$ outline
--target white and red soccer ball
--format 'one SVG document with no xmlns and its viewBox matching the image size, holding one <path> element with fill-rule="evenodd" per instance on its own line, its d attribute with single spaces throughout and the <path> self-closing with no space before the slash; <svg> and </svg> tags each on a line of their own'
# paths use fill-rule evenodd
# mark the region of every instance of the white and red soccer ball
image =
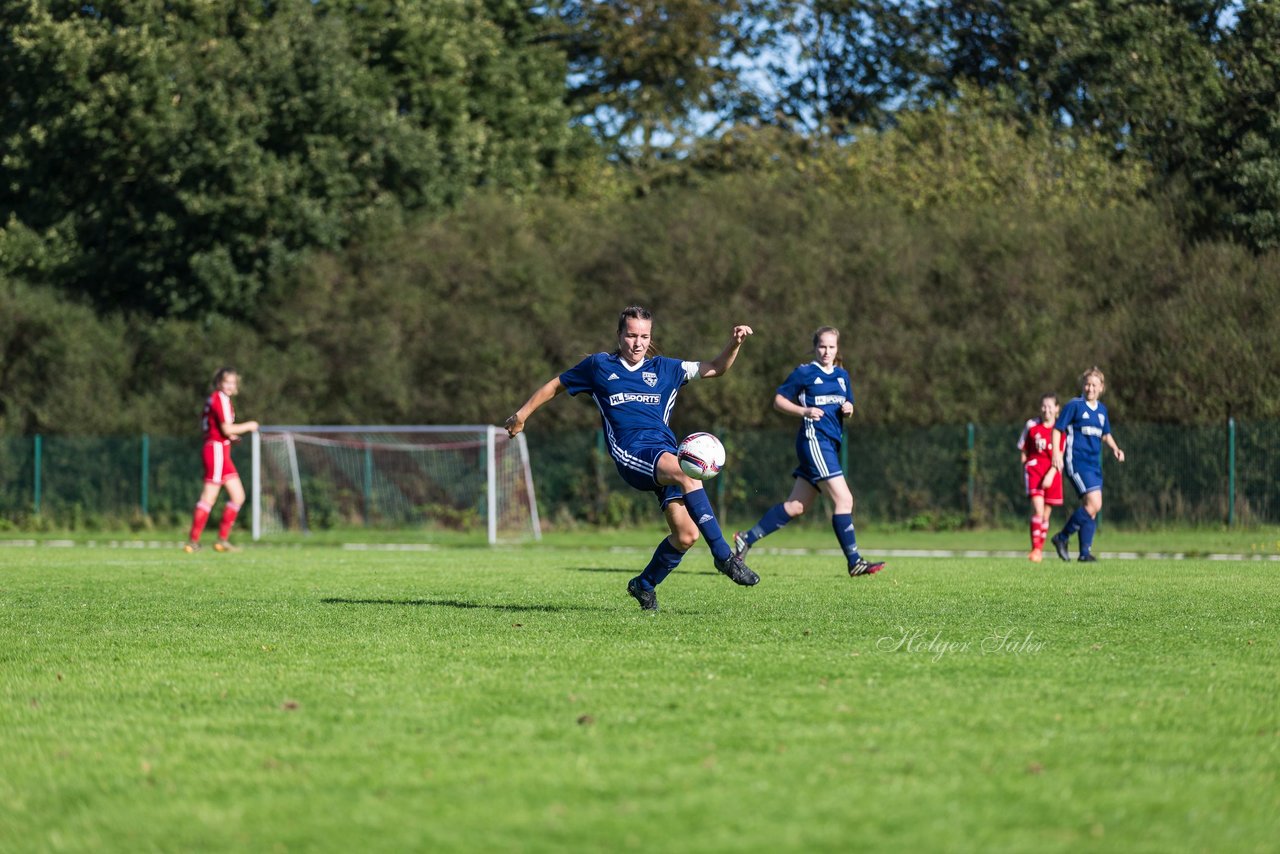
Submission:
<svg viewBox="0 0 1280 854">
<path fill-rule="evenodd" d="M 726 460 L 726 454 L 724 446 L 716 436 L 705 432 L 695 432 L 686 437 L 679 445 L 677 456 L 680 467 L 689 476 L 698 480 L 708 480 L 718 475 Z"/>
</svg>

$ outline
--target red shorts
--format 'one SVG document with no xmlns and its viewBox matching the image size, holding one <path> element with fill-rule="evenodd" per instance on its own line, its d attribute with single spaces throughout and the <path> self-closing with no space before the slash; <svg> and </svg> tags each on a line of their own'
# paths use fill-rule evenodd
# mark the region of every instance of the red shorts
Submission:
<svg viewBox="0 0 1280 854">
<path fill-rule="evenodd" d="M 1043 496 L 1046 505 L 1058 506 L 1063 504 L 1063 481 L 1062 474 L 1056 470 L 1048 463 L 1033 463 L 1025 465 L 1025 483 L 1028 497 Z M 1048 487 L 1042 487 L 1043 478 L 1048 471 L 1054 471 L 1054 479 Z"/>
<path fill-rule="evenodd" d="M 230 442 L 222 441 L 205 441 L 203 448 L 204 479 L 206 483 L 221 485 L 232 479 L 239 477 L 231 457 Z"/>
</svg>

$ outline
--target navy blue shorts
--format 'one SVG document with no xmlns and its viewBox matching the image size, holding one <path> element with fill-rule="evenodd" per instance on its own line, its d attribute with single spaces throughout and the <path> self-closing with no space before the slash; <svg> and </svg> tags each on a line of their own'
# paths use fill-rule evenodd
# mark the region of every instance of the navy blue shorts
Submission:
<svg viewBox="0 0 1280 854">
<path fill-rule="evenodd" d="M 796 440 L 796 451 L 799 464 L 793 472 L 794 477 L 804 479 L 816 488 L 819 482 L 844 475 L 840 463 L 840 451 L 839 444 L 816 435 L 808 436 L 813 430 L 802 430 Z"/>
<path fill-rule="evenodd" d="M 1075 488 L 1078 495 L 1082 497 L 1088 493 L 1101 490 L 1103 485 L 1102 473 L 1100 469 L 1091 467 L 1074 467 L 1068 464 L 1064 472 Z"/>
<path fill-rule="evenodd" d="M 665 453 L 676 454 L 675 448 L 645 448 L 631 451 L 619 449 L 614 459 L 618 472 L 626 483 L 637 490 L 654 493 L 659 503 L 659 507 L 663 508 L 673 500 L 683 499 L 684 495 L 682 488 L 678 484 L 666 485 L 658 483 L 656 479 L 658 459 Z"/>
</svg>

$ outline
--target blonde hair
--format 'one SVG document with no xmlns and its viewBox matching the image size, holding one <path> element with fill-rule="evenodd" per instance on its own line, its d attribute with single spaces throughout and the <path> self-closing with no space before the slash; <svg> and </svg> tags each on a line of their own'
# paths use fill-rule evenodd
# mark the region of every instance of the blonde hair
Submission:
<svg viewBox="0 0 1280 854">
<path fill-rule="evenodd" d="M 1104 372 L 1099 367 L 1095 365 L 1083 372 L 1079 381 L 1082 387 L 1090 376 L 1096 376 L 1101 386 L 1105 390 L 1106 385 Z"/>
<path fill-rule="evenodd" d="M 834 334 L 837 339 L 837 345 L 840 338 L 840 332 L 837 328 L 830 326 L 824 326 L 819 328 L 813 333 L 812 342 L 812 346 L 814 349 L 818 346 L 821 336 L 828 333 Z M 837 366 L 843 366 L 843 358 L 837 346 L 837 353 L 833 360 L 833 364 Z"/>
</svg>

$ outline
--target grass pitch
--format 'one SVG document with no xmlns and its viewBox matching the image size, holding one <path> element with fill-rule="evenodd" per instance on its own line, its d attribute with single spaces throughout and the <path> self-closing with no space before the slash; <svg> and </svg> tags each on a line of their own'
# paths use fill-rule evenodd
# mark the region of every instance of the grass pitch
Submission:
<svg viewBox="0 0 1280 854">
<path fill-rule="evenodd" d="M 762 584 L 744 590 L 716 573 L 701 545 L 659 591 L 662 613 L 644 615 L 623 590 L 647 553 L 545 545 L 527 548 L 449 548 L 426 552 L 350 552 L 332 548 L 251 548 L 238 555 L 151 550 L 15 548 L 0 550 L 0 843 L 4 850 L 585 850 L 752 851 L 798 850 L 1275 851 L 1280 837 L 1280 572 L 1275 563 L 1126 560 L 1087 566 L 1002 559 L 897 558 L 878 577 L 849 579 L 835 557 L 753 554 Z"/>
</svg>

